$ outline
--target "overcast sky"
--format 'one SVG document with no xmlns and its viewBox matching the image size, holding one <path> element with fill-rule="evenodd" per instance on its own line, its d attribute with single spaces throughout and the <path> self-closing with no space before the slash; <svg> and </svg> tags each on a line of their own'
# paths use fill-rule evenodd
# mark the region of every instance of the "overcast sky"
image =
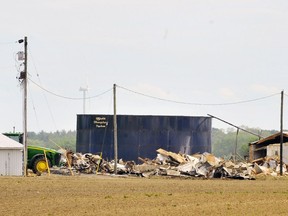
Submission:
<svg viewBox="0 0 288 216">
<path fill-rule="evenodd" d="M 12 131 L 14 126 L 18 132 L 23 130 L 22 106 L 23 102 L 23 91 L 16 77 L 23 68 L 17 58 L 16 52 L 23 51 L 23 45 L 15 42 L 28 36 L 28 131 L 76 130 L 76 115 L 83 113 L 83 93 L 79 87 L 88 87 L 86 94 L 86 113 L 113 114 L 113 83 L 123 88 L 117 88 L 117 114 L 204 116 L 211 114 L 239 126 L 244 125 L 250 127 L 280 130 L 280 91 L 288 92 L 288 2 L 284 0 L 164 0 L 85 0 L 81 1 L 69 0 L 51 0 L 47 1 L 31 0 L 11 0 L 1 4 L 0 11 L 0 70 L 2 76 L 0 80 L 1 118 L 0 132 Z M 284 95 L 284 128 L 288 128 L 287 124 L 288 116 L 288 97 Z M 167 100 L 188 103 L 183 104 L 154 99 L 128 91 L 124 88 L 140 93 Z M 212 123 L 212 127 L 225 128 L 230 126 L 214 119 Z M 253 100 L 245 104 L 236 102 Z M 106 91 L 108 92 L 98 97 L 94 97 Z"/>
</svg>

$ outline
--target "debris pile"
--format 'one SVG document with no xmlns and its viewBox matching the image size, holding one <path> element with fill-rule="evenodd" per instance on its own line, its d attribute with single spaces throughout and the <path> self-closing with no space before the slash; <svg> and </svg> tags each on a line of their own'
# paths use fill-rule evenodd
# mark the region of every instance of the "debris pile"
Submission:
<svg viewBox="0 0 288 216">
<path fill-rule="evenodd" d="M 202 154 L 195 154 L 191 156 L 183 154 L 178 154 L 171 152 L 166 151 L 162 149 L 158 149 L 157 152 L 158 152 L 156 160 L 158 166 L 154 174 L 166 175 L 171 176 L 187 176 L 209 178 L 226 178 L 253 179 L 253 164 L 241 163 L 236 164 L 230 161 L 226 161 L 211 154 L 206 152 Z"/>
<path fill-rule="evenodd" d="M 138 158 L 141 164 L 137 164 L 133 161 L 124 161 L 120 159 L 116 165 L 117 170 L 117 174 L 123 174 L 134 175 L 144 177 L 159 176 L 182 177 L 222 178 L 245 179 L 255 179 L 255 175 L 262 173 L 262 174 L 275 176 L 279 173 L 280 167 L 277 159 L 270 158 L 262 163 L 233 162 L 229 160 L 229 161 L 216 157 L 210 153 L 196 154 L 193 155 L 179 154 L 161 149 L 157 149 L 157 156 L 154 160 L 147 158 Z M 115 161 L 106 161 L 99 155 L 94 155 L 90 153 L 83 154 L 79 153 L 74 153 L 69 150 L 66 154 L 66 162 L 64 168 L 68 174 L 67 168 L 69 167 L 77 173 L 95 174 L 97 173 L 110 174 L 114 173 L 115 165 Z M 286 173 L 286 167 L 284 163 L 283 169 L 283 173 Z"/>
<path fill-rule="evenodd" d="M 280 172 L 280 159 L 278 156 L 274 156 L 272 157 L 266 157 L 258 159 L 254 161 L 253 160 L 254 166 L 255 174 L 262 174 L 266 175 L 277 176 Z M 283 174 L 288 174 L 287 172 L 287 168 L 285 163 L 283 163 L 282 170 Z"/>
</svg>

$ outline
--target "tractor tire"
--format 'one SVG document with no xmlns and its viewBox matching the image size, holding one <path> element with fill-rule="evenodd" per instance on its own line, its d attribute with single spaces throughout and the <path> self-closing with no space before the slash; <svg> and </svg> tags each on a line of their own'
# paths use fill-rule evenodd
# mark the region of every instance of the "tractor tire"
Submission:
<svg viewBox="0 0 288 216">
<path fill-rule="evenodd" d="M 43 156 L 36 158 L 33 163 L 32 165 L 32 169 L 35 174 L 40 175 L 44 172 L 46 172 L 48 169 L 45 158 L 46 157 Z M 48 165 L 50 168 L 51 164 L 50 162 L 49 159 L 46 159 L 48 160 Z"/>
</svg>

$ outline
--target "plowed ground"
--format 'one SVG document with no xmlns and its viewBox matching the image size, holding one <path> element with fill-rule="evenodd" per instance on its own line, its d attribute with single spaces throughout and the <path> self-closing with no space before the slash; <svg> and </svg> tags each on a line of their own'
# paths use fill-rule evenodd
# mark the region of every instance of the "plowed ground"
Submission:
<svg viewBox="0 0 288 216">
<path fill-rule="evenodd" d="M 269 178 L 265 178 L 254 180 L 233 180 L 171 179 L 155 178 L 149 179 L 143 178 L 99 176 L 99 175 L 63 176 L 54 175 L 50 176 L 30 177 L 0 177 L 0 215 L 118 215 L 288 215 L 288 177 Z"/>
</svg>

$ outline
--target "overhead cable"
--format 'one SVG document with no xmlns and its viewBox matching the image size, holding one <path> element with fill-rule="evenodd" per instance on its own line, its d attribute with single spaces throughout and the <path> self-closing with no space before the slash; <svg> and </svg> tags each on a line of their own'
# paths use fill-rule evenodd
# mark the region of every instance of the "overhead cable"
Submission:
<svg viewBox="0 0 288 216">
<path fill-rule="evenodd" d="M 223 103 L 200 103 L 188 102 L 178 101 L 167 99 L 162 98 L 153 96 L 139 92 L 133 90 L 120 86 L 116 86 L 127 91 L 140 95 L 158 100 L 174 103 L 189 105 L 206 106 L 218 106 L 233 105 L 245 103 L 253 102 L 265 99 L 271 97 L 276 96 L 274 95 L 278 95 L 281 93 L 277 93 L 270 95 L 258 98 L 247 100 L 239 101 L 235 102 Z"/>
<path fill-rule="evenodd" d="M 55 129 L 58 130 L 57 127 L 55 119 L 50 105 L 45 93 L 45 91 L 42 91 L 43 96 L 47 105 L 48 110 L 52 120 Z M 34 66 L 35 71 L 37 75 L 38 80 L 38 84 L 39 82 L 41 86 L 42 84 L 42 83 L 39 76 L 38 71 L 36 67 L 36 65 L 31 51 L 29 46 L 28 45 L 28 50 L 30 54 L 33 66 Z M 36 114 L 36 111 L 35 112 Z"/>
<path fill-rule="evenodd" d="M 83 97 L 79 98 L 76 98 L 64 96 L 60 95 L 46 89 L 29 78 L 28 77 L 29 81 L 30 81 L 35 85 L 42 89 L 43 90 L 55 96 L 66 99 L 75 100 L 83 100 Z M 94 96 L 88 97 L 85 99 L 90 99 L 98 97 L 105 94 L 113 89 L 111 88 L 99 94 Z"/>
</svg>

